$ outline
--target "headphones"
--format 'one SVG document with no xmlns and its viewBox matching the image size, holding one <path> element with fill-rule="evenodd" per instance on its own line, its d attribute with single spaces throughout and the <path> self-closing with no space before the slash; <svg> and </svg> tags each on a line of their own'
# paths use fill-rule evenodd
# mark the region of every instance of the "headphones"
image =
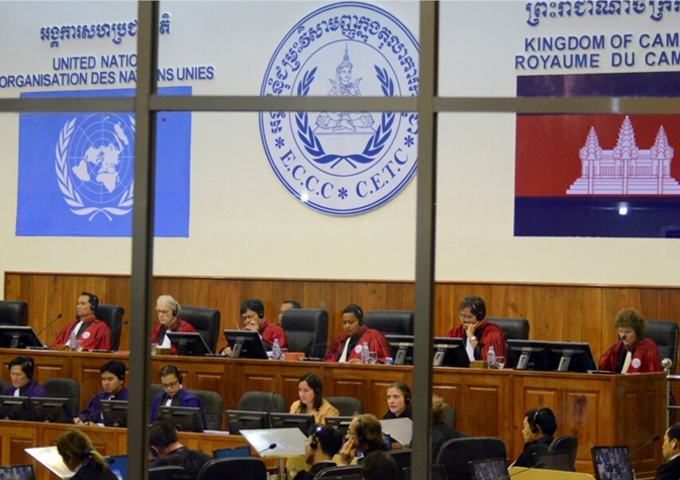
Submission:
<svg viewBox="0 0 680 480">
<path fill-rule="evenodd" d="M 175 306 L 172 311 L 172 315 L 173 317 L 177 317 L 179 313 L 178 311 L 178 307 L 176 306 Z"/>
<path fill-rule="evenodd" d="M 474 297 L 472 298 L 470 311 L 475 315 L 475 318 L 479 321 L 483 320 L 485 316 L 485 313 L 482 308 L 478 308 L 477 304 L 479 303 L 479 297 Z"/>
<path fill-rule="evenodd" d="M 318 447 L 318 443 L 317 434 L 321 432 L 323 427 L 319 426 L 320 427 L 317 427 L 312 435 L 312 439 L 310 442 L 310 448 L 314 449 L 315 451 Z"/>
<path fill-rule="evenodd" d="M 28 379 L 32 379 L 34 371 L 34 364 L 32 358 L 24 356 L 22 356 L 17 358 L 17 359 L 21 361 L 22 370 L 27 375 Z M 24 371 L 23 365 L 26 364 L 27 366 L 26 371 Z"/>
<path fill-rule="evenodd" d="M 94 312 L 96 311 L 99 305 L 99 301 L 98 297 L 94 294 L 87 292 L 82 292 L 81 295 L 86 296 L 88 296 L 89 300 L 90 306 L 91 311 Z"/>
<path fill-rule="evenodd" d="M 536 423 L 537 418 L 542 408 L 538 408 L 533 416 L 532 420 L 529 423 L 532 433 L 537 434 L 539 433 L 538 430 Z"/>
<path fill-rule="evenodd" d="M 359 444 L 363 444 L 366 443 L 366 439 L 364 435 L 361 416 L 359 418 L 355 429 L 355 433 L 359 442 Z"/>
<path fill-rule="evenodd" d="M 166 376 L 170 374 L 174 374 L 177 378 L 180 385 L 183 385 L 183 378 L 181 370 L 177 366 L 173 365 L 167 365 L 159 370 L 159 377 Z"/>
</svg>

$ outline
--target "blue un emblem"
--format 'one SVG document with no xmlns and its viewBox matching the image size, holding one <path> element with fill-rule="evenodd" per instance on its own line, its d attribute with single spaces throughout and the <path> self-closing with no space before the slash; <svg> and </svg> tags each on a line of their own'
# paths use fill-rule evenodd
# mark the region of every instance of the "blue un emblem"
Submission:
<svg viewBox="0 0 680 480">
<path fill-rule="evenodd" d="M 323 112 L 307 113 L 271 112 L 260 114 L 261 135 L 268 160 L 279 179 L 293 195 L 308 206 L 322 212 L 335 215 L 352 215 L 367 212 L 383 204 L 401 191 L 415 173 L 417 165 L 417 115 L 408 113 L 352 112 Z M 418 44 L 409 30 L 397 19 L 385 11 L 372 5 L 348 2 L 329 5 L 313 12 L 295 25 L 279 45 L 268 67 L 260 95 L 333 96 L 350 97 L 373 96 L 415 96 L 418 92 Z"/>
</svg>

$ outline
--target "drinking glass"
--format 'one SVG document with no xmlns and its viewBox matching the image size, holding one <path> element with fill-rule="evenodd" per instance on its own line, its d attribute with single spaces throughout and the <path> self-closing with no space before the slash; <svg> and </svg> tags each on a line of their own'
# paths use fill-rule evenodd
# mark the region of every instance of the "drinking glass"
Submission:
<svg viewBox="0 0 680 480">
<path fill-rule="evenodd" d="M 370 352 L 369 355 L 369 363 L 372 364 L 376 364 L 378 359 L 378 355 L 377 352 Z"/>
</svg>

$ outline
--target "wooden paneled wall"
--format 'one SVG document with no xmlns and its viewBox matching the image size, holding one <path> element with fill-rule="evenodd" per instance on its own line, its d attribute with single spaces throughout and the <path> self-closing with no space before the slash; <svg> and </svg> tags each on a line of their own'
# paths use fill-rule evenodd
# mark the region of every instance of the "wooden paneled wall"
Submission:
<svg viewBox="0 0 680 480">
<path fill-rule="evenodd" d="M 648 319 L 662 319 L 680 323 L 680 288 L 658 287 L 624 287 L 494 283 L 464 283 L 440 282 L 436 284 L 435 333 L 442 336 L 458 322 L 457 309 L 459 302 L 469 294 L 479 295 L 487 301 L 487 316 L 527 318 L 531 324 L 531 338 L 590 342 L 595 359 L 617 339 L 612 320 L 621 308 L 629 307 L 637 309 Z M 414 287 L 412 282 L 214 278 L 199 278 L 159 276 L 154 279 L 154 295 L 171 294 L 182 304 L 220 309 L 222 317 L 222 328 L 235 328 L 235 322 L 239 322 L 239 305 L 246 298 L 259 298 L 264 302 L 267 318 L 277 322 L 280 303 L 286 299 L 296 299 L 306 308 L 325 308 L 330 315 L 329 335 L 334 336 L 341 331 L 341 311 L 349 303 L 360 304 L 365 311 L 381 309 L 414 309 Z M 123 305 L 130 323 L 124 327 L 120 349 L 128 349 L 128 335 L 135 322 L 129 318 L 130 290 L 130 276 L 51 273 L 6 272 L 4 299 L 9 300 L 23 300 L 29 304 L 29 323 L 38 333 L 61 312 L 63 317 L 39 336 L 45 342 L 50 342 L 61 328 L 74 317 L 76 299 L 81 290 L 98 294 L 102 303 Z"/>
</svg>

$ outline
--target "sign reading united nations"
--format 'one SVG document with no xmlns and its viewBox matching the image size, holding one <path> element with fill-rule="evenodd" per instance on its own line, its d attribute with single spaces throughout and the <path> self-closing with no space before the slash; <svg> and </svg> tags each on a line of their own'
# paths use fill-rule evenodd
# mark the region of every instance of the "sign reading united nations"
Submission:
<svg viewBox="0 0 680 480">
<path fill-rule="evenodd" d="M 269 112 L 260 114 L 260 129 L 266 155 L 276 175 L 291 194 L 313 209 L 333 215 L 352 215 L 367 212 L 382 205 L 396 195 L 408 184 L 417 168 L 417 115 L 408 113 L 344 112 Z M 261 95 L 322 96 L 360 97 L 365 96 L 415 96 L 418 92 L 418 43 L 410 31 L 396 18 L 384 10 L 369 4 L 348 2 L 328 5 L 313 12 L 296 24 L 279 44 L 268 66 L 261 89 Z"/>
</svg>

